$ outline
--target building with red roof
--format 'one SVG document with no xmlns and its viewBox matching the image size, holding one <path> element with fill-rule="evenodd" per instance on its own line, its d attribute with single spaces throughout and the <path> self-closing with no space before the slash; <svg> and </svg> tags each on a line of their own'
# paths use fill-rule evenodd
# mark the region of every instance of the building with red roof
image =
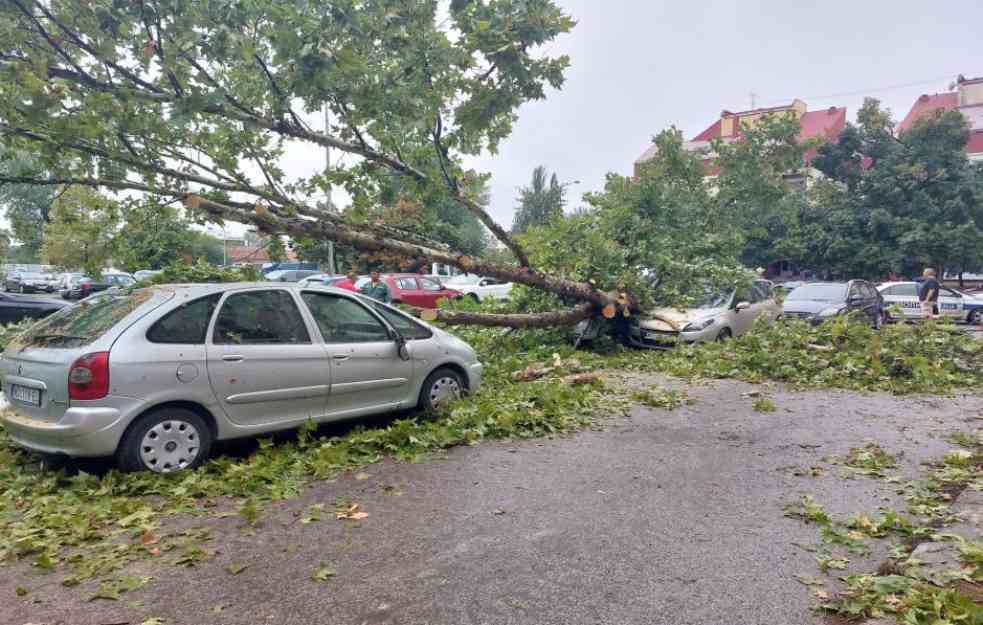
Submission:
<svg viewBox="0 0 983 625">
<path fill-rule="evenodd" d="M 920 119 L 937 111 L 957 110 L 963 114 L 970 126 L 970 135 L 966 147 L 967 156 L 972 160 L 983 160 L 983 77 L 969 78 L 959 75 L 954 86 L 956 91 L 937 94 L 923 94 L 916 100 L 911 109 L 899 125 L 897 129 L 899 136 L 909 129 Z"/>
<path fill-rule="evenodd" d="M 806 103 L 796 98 L 791 104 L 776 107 L 760 108 L 735 113 L 724 110 L 719 118 L 703 131 L 684 144 L 685 149 L 703 152 L 706 157 L 705 162 L 708 167 L 708 176 L 716 176 L 719 170 L 713 163 L 712 141 L 719 140 L 727 142 L 740 140 L 743 131 L 752 128 L 764 117 L 770 115 L 791 115 L 797 117 L 800 125 L 799 141 L 819 138 L 825 141 L 836 141 L 846 124 L 846 107 L 833 107 L 809 112 Z M 637 176 L 639 166 L 655 156 L 657 148 L 653 143 L 635 162 L 635 171 Z M 813 149 L 806 152 L 804 165 L 808 168 L 817 151 Z"/>
</svg>

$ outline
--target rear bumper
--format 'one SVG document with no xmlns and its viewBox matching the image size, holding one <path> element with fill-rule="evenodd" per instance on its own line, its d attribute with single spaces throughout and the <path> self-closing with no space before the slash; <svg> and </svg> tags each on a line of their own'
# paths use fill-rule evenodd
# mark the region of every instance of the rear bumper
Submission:
<svg viewBox="0 0 983 625">
<path fill-rule="evenodd" d="M 99 407 L 70 407 L 58 422 L 43 421 L 19 414 L 11 410 L 0 415 L 0 423 L 15 443 L 30 450 L 53 454 L 63 454 L 79 457 L 97 457 L 113 455 L 125 427 L 121 413 L 117 408 Z"/>
</svg>

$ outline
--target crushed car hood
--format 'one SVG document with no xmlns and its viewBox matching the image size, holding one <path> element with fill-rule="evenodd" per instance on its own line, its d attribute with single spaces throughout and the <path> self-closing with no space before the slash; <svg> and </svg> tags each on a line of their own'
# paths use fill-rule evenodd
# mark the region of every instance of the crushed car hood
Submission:
<svg viewBox="0 0 983 625">
<path fill-rule="evenodd" d="M 680 331 L 689 323 L 720 315 L 725 312 L 726 308 L 698 309 L 686 309 L 682 310 L 669 307 L 654 309 L 645 314 L 643 319 L 639 323 L 641 328 L 660 331 Z"/>
</svg>

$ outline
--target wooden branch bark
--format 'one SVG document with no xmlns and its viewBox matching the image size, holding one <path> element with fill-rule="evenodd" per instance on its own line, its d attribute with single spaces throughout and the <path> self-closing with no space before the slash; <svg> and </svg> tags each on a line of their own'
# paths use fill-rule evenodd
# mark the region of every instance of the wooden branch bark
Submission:
<svg viewBox="0 0 983 625">
<path fill-rule="evenodd" d="M 339 221 L 320 220 L 316 221 L 299 216 L 279 215 L 271 211 L 250 211 L 194 195 L 188 195 L 184 203 L 190 208 L 204 211 L 218 218 L 253 224 L 267 232 L 335 241 L 365 252 L 385 251 L 409 258 L 425 257 L 431 261 L 451 265 L 467 272 L 483 275 L 540 289 L 581 302 L 587 302 L 600 308 L 611 306 L 619 310 L 634 309 L 634 301 L 615 293 L 608 293 L 598 290 L 590 283 L 568 280 L 563 278 L 529 270 L 523 266 L 519 268 L 503 266 L 451 251 L 441 250 L 380 235 L 376 232 L 354 227 Z"/>
<path fill-rule="evenodd" d="M 492 314 L 461 311 L 439 310 L 426 310 L 421 313 L 421 318 L 428 321 L 436 320 L 451 325 L 474 325 L 490 327 L 504 327 L 526 329 L 552 327 L 575 324 L 593 315 L 596 307 L 589 303 L 584 303 L 569 309 L 544 313 L 520 314 Z"/>
</svg>

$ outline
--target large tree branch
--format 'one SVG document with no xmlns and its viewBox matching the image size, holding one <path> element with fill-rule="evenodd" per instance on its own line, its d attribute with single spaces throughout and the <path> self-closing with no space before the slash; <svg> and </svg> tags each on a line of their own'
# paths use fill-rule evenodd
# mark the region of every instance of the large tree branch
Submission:
<svg viewBox="0 0 983 625">
<path fill-rule="evenodd" d="M 267 209 L 251 211 L 191 194 L 187 196 L 185 203 L 191 209 L 204 211 L 217 218 L 253 224 L 263 231 L 307 238 L 332 240 L 364 252 L 387 252 L 408 258 L 426 258 L 432 261 L 454 266 L 464 271 L 540 289 L 582 302 L 588 302 L 598 307 L 609 307 L 613 310 L 633 308 L 634 303 L 630 298 L 600 291 L 590 283 L 568 280 L 564 278 L 492 263 L 455 252 L 442 250 L 381 235 L 375 231 L 337 221 L 324 220 L 314 221 L 308 218 L 277 214 Z"/>
<path fill-rule="evenodd" d="M 333 148 L 362 157 L 420 181 L 428 180 L 428 175 L 399 158 L 372 148 L 363 140 L 356 144 L 307 128 L 295 116 L 292 121 L 270 119 L 264 116 L 249 112 L 234 104 L 232 108 L 219 104 L 202 107 L 202 112 L 253 125 L 284 136 Z M 172 80 L 176 94 L 172 96 L 110 60 L 103 57 L 71 29 L 57 21 L 45 7 L 38 6 L 47 18 L 57 25 L 80 48 L 92 56 L 96 61 L 111 66 L 134 84 L 143 88 L 122 91 L 111 82 L 101 82 L 88 75 L 78 65 L 75 72 L 61 68 L 48 68 L 49 75 L 68 80 L 73 79 L 92 88 L 118 96 L 143 98 L 160 103 L 175 103 L 183 99 L 183 91 L 176 82 L 168 67 L 162 68 Z M 436 132 L 434 142 L 440 164 L 444 172 L 449 193 L 453 199 L 477 217 L 515 256 L 521 266 L 528 267 L 530 263 L 523 249 L 478 203 L 463 193 L 457 180 L 447 174 L 448 155 L 446 146 L 442 143 L 440 132 Z M 257 58 L 270 80 L 272 76 L 261 60 Z M 157 41 L 154 47 L 159 54 L 161 42 Z M 40 5 L 39 0 L 34 0 L 35 5 Z"/>
<path fill-rule="evenodd" d="M 523 329 L 552 327 L 564 325 L 572 325 L 595 314 L 596 308 L 592 303 L 584 303 L 569 309 L 543 313 L 521 314 L 493 314 L 439 309 L 431 311 L 423 311 L 420 316 L 426 320 L 435 320 L 452 325 L 473 325 L 493 327 L 506 327 Z"/>
<path fill-rule="evenodd" d="M 128 165 L 134 169 L 156 173 L 170 178 L 187 182 L 191 182 L 222 191 L 243 193 L 253 195 L 277 203 L 283 201 L 277 195 L 252 186 L 239 183 L 225 182 L 178 170 L 156 164 L 148 160 L 138 160 L 112 153 L 102 148 L 77 141 L 60 140 L 32 131 L 15 127 L 0 121 L 0 132 L 14 135 L 37 142 L 46 144 L 59 148 L 69 148 L 83 153 Z"/>
<path fill-rule="evenodd" d="M 74 31 L 55 18 L 53 14 L 38 0 L 34 0 L 33 4 L 44 14 L 47 19 L 53 23 L 78 47 L 100 62 L 114 69 L 132 83 L 154 93 L 162 93 L 161 89 L 137 76 L 131 71 L 111 60 L 103 57 L 99 55 L 97 50 L 86 42 Z"/>
</svg>

